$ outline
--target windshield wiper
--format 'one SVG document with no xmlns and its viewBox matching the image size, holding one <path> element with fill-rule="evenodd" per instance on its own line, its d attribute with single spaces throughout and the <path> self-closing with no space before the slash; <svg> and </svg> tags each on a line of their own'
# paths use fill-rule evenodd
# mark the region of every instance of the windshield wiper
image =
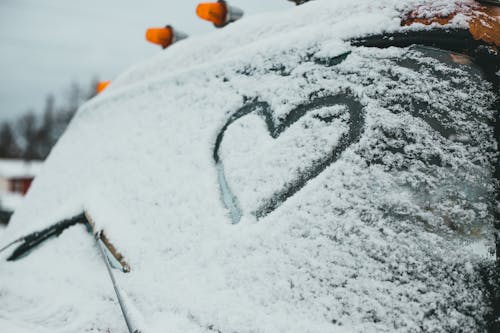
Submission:
<svg viewBox="0 0 500 333">
<path fill-rule="evenodd" d="M 62 232 L 70 227 L 80 223 L 86 225 L 91 231 L 94 236 L 101 255 L 104 261 L 122 312 L 125 322 L 130 333 L 141 333 L 140 329 L 138 329 L 138 325 L 131 314 L 130 307 L 127 303 L 122 291 L 118 285 L 112 271 L 112 264 L 107 253 L 108 251 L 112 256 L 121 266 L 121 270 L 126 273 L 130 271 L 130 267 L 123 257 L 108 239 L 103 230 L 97 230 L 96 225 L 88 212 L 84 212 L 72 218 L 61 221 L 41 231 L 37 231 L 13 241 L 0 249 L 0 253 L 15 244 L 22 242 L 12 253 L 7 259 L 9 261 L 14 261 L 27 255 L 37 246 L 50 238 L 59 236 Z"/>
<path fill-rule="evenodd" d="M 72 218 L 65 220 L 59 222 L 43 230 L 34 232 L 25 236 L 19 238 L 0 249 L 0 253 L 16 243 L 22 242 L 13 252 L 7 259 L 9 261 L 13 261 L 18 259 L 26 255 L 34 248 L 46 240 L 50 238 L 55 236 L 59 236 L 63 231 L 70 227 L 79 223 L 85 223 L 85 217 L 82 213 Z"/>
<path fill-rule="evenodd" d="M 36 247 L 45 241 L 52 237 L 57 237 L 64 231 L 70 227 L 80 223 L 89 226 L 93 231 L 94 225 L 87 213 L 81 213 L 81 214 L 59 222 L 43 230 L 34 232 L 25 236 L 19 238 L 6 245 L 0 249 L 0 253 L 15 244 L 22 242 L 12 253 L 7 259 L 9 261 L 15 261 L 27 255 Z M 109 240 L 104 232 L 101 231 L 101 239 L 106 248 L 120 265 L 123 272 L 130 272 L 130 267 L 123 257 Z"/>
</svg>

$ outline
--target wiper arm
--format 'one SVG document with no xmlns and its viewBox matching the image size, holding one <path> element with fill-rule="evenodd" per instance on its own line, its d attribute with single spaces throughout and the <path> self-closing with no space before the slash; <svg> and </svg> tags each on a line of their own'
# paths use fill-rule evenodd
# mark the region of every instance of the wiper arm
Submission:
<svg viewBox="0 0 500 333">
<path fill-rule="evenodd" d="M 93 233 L 99 250 L 104 262 L 115 292 L 121 310 L 128 329 L 129 333 L 141 333 L 138 323 L 134 319 L 130 310 L 130 306 L 124 297 L 122 291 L 117 282 L 114 276 L 109 258 L 106 252 L 106 247 L 121 264 L 124 272 L 128 269 L 129 272 L 130 269 L 127 263 L 123 261 L 122 255 L 116 251 L 116 250 L 109 241 L 102 230 L 97 230 L 94 222 L 91 216 L 86 211 L 84 215 L 88 224 L 91 228 Z M 118 258 L 121 258 L 121 262 Z M 112 250 L 115 251 L 113 254 Z"/>
<path fill-rule="evenodd" d="M 103 230 L 96 231 L 95 223 L 92 218 L 88 212 L 84 212 L 83 216 L 85 220 L 85 222 L 89 225 L 92 230 L 92 232 L 96 238 L 96 240 L 98 236 L 100 238 L 98 240 L 102 242 L 105 247 L 120 264 L 123 272 L 127 273 L 131 270 L 129 265 L 125 260 L 123 256 L 114 246 L 109 240 Z"/>
</svg>

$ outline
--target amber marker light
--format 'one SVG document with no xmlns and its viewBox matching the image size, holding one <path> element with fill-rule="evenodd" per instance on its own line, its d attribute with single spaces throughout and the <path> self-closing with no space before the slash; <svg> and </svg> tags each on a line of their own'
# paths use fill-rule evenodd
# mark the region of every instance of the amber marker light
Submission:
<svg viewBox="0 0 500 333">
<path fill-rule="evenodd" d="M 188 37 L 187 34 L 181 32 L 177 30 L 170 26 L 159 28 L 151 28 L 147 29 L 145 37 L 146 37 L 146 40 L 154 44 L 160 45 L 164 49 L 176 42 L 180 40 Z"/>
<path fill-rule="evenodd" d="M 103 91 L 108 87 L 111 82 L 112 81 L 101 81 L 96 84 L 96 90 L 97 94 L 101 93 Z"/>
<path fill-rule="evenodd" d="M 243 16 L 244 12 L 239 8 L 228 5 L 225 1 L 220 0 L 219 2 L 202 3 L 199 4 L 196 9 L 196 14 L 202 19 L 213 23 L 215 27 L 220 28 L 226 25 L 239 19 Z"/>
</svg>

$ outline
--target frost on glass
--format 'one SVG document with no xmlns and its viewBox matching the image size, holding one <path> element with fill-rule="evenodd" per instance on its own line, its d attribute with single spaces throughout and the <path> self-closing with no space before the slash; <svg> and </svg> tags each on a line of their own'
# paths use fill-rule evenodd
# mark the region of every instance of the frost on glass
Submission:
<svg viewBox="0 0 500 333">
<path fill-rule="evenodd" d="M 377 61 L 384 64 L 376 71 L 381 75 L 373 84 L 367 83 L 368 93 L 378 99 L 381 107 L 393 114 L 393 121 L 378 121 L 368 130 L 370 134 L 364 147 L 360 147 L 359 152 L 369 165 L 377 165 L 390 174 L 402 191 L 409 192 L 413 201 L 412 206 L 387 203 L 380 207 L 387 215 L 396 219 L 410 219 L 423 224 L 430 229 L 450 230 L 469 235 L 492 234 L 495 187 L 493 174 L 496 149 L 492 124 L 494 113 L 492 106 L 495 97 L 488 83 L 482 78 L 480 70 L 472 64 L 461 65 L 454 63 L 455 55 L 438 50 L 423 48 L 412 48 L 401 57 Z"/>
<path fill-rule="evenodd" d="M 244 243 L 245 231 L 252 227 L 263 229 L 266 246 L 251 247 L 251 252 L 270 257 L 280 249 L 287 254 L 274 261 L 269 275 L 275 277 L 278 265 L 294 267 L 282 272 L 291 286 L 279 297 L 337 326 L 354 327 L 353 331 L 422 331 L 429 332 L 482 331 L 488 324 L 491 313 L 489 294 L 494 283 L 486 281 L 485 267 L 493 267 L 495 187 L 494 167 L 498 154 L 494 136 L 495 94 L 477 66 L 462 56 L 430 48 L 413 47 L 404 49 L 357 48 L 332 66 L 306 57 L 296 64 L 275 60 L 284 64 L 280 72 L 272 71 L 276 66 L 271 59 L 249 73 L 237 73 L 230 81 L 245 97 L 243 105 L 230 111 L 220 126 L 215 159 L 227 186 L 242 222 L 234 230 L 234 244 Z M 352 109 L 344 101 L 312 108 L 276 136 L 268 124 L 270 117 L 276 128 L 283 125 L 297 107 L 324 97 L 348 95 L 361 106 Z M 342 146 L 354 129 L 359 130 L 359 137 Z M 323 161 L 329 162 L 318 174 L 310 172 Z M 281 195 L 298 184 L 299 189 L 285 198 Z M 335 159 L 328 159 L 333 151 L 341 152 Z M 269 114 L 265 116 L 258 110 L 269 107 Z M 351 126 L 354 118 L 361 127 Z M 260 107 L 249 108 L 257 100 Z M 261 207 L 272 207 L 262 214 Z M 252 112 L 238 113 L 248 107 Z"/>
<path fill-rule="evenodd" d="M 494 111 L 491 106 L 495 98 L 487 81 L 483 79 L 480 69 L 462 56 L 430 48 L 415 47 L 407 49 L 379 49 L 359 48 L 343 59 L 338 65 L 329 67 L 311 66 L 301 74 L 311 86 L 322 86 L 301 105 L 315 104 L 290 122 L 299 106 L 291 105 L 282 115 L 273 113 L 272 107 L 264 101 L 250 102 L 233 114 L 219 134 L 215 153 L 226 205 L 231 209 L 234 223 L 244 214 L 261 218 L 272 212 L 325 169 L 333 166 L 345 151 L 350 151 L 350 157 L 342 162 L 353 163 L 365 169 L 367 177 L 374 177 L 347 189 L 352 193 L 359 191 L 354 208 L 367 211 L 366 216 L 379 216 L 396 221 L 408 220 L 437 232 L 454 232 L 464 236 L 492 235 L 495 187 L 493 179 L 493 168 L 496 151 L 492 125 Z M 348 95 L 352 100 L 346 105 L 346 100 L 324 103 L 325 99 Z M 375 195 L 383 188 L 377 182 L 391 183 L 390 190 L 381 196 Z M 365 191 L 372 192 L 372 196 L 362 197 Z M 294 71 L 286 71 L 289 77 Z"/>
</svg>

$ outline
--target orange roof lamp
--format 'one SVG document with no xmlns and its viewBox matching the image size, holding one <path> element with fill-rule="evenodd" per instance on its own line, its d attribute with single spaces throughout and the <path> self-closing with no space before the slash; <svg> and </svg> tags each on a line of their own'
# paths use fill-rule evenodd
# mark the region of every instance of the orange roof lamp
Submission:
<svg viewBox="0 0 500 333">
<path fill-rule="evenodd" d="M 240 9 L 229 5 L 223 0 L 219 0 L 218 2 L 206 3 L 200 3 L 197 7 L 196 12 L 198 16 L 202 19 L 209 21 L 213 23 L 215 27 L 220 28 L 226 26 L 226 25 L 239 19 L 243 16 L 244 12 Z"/>
<path fill-rule="evenodd" d="M 107 88 L 111 82 L 112 81 L 101 81 L 96 84 L 96 90 L 97 94 L 99 94 Z"/>
<path fill-rule="evenodd" d="M 175 29 L 172 26 L 168 25 L 166 27 L 158 28 L 151 28 L 147 29 L 145 37 L 146 37 L 146 40 L 154 44 L 160 45 L 164 49 L 168 47 L 174 43 L 188 37 L 188 35 L 180 31 Z"/>
</svg>

